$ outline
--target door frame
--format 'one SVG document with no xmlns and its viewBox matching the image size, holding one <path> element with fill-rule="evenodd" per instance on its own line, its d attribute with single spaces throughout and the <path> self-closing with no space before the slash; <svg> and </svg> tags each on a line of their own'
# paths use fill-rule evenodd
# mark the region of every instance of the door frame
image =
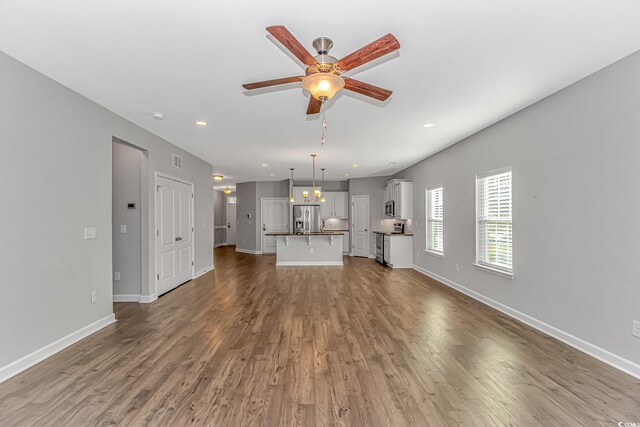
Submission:
<svg viewBox="0 0 640 427">
<path fill-rule="evenodd" d="M 291 210 L 292 208 L 288 197 L 262 197 L 260 206 L 261 212 L 260 222 L 258 226 L 260 230 L 260 252 L 263 253 L 264 247 L 264 239 L 265 235 L 260 224 L 264 224 L 264 214 L 265 210 L 263 209 L 263 205 L 265 201 L 271 201 L 275 200 L 282 201 L 286 201 L 287 205 L 287 215 L 290 217 L 286 219 L 289 226 L 290 231 L 291 229 L 291 219 L 292 215 Z"/>
<path fill-rule="evenodd" d="M 350 239 L 354 243 L 356 234 L 355 231 L 355 221 L 354 208 L 355 204 L 354 202 L 354 198 L 359 197 L 363 197 L 367 199 L 367 204 L 369 208 L 368 219 L 367 233 L 369 233 L 367 239 L 368 243 L 368 247 L 366 257 L 371 258 L 371 229 L 371 212 L 370 199 L 369 195 L 355 195 L 351 197 L 350 215 L 351 221 L 351 228 Z M 349 255 L 351 256 L 355 256 L 353 250 L 354 248 L 352 243 L 349 244 L 351 245 Z"/>
<path fill-rule="evenodd" d="M 158 185 L 158 178 L 160 177 L 181 183 L 190 186 L 192 195 L 191 202 L 191 222 L 192 226 L 191 235 L 191 251 L 192 255 L 191 280 L 193 280 L 195 276 L 195 210 L 195 187 L 193 183 L 182 178 L 177 177 L 158 171 L 154 171 L 154 272 L 153 276 L 157 279 L 153 279 L 154 283 L 154 295 L 156 299 L 158 296 L 158 253 L 157 249 L 158 239 Z"/>
</svg>

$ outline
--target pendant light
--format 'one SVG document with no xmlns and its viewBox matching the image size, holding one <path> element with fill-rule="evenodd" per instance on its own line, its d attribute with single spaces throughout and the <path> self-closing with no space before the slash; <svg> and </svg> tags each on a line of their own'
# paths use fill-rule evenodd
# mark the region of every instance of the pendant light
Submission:
<svg viewBox="0 0 640 427">
<path fill-rule="evenodd" d="M 289 198 L 290 203 L 294 203 L 295 201 L 294 192 L 293 194 L 294 178 L 294 168 L 290 168 L 291 174 L 290 184 L 289 193 L 290 193 Z"/>
<path fill-rule="evenodd" d="M 226 195 L 227 195 L 231 194 L 232 190 L 228 187 L 225 187 L 223 191 Z"/>
<path fill-rule="evenodd" d="M 315 180 L 315 159 L 317 155 L 318 154 L 311 154 L 312 160 L 312 189 L 313 195 L 316 201 L 318 201 L 320 197 L 320 190 L 316 189 Z"/>
<path fill-rule="evenodd" d="M 324 180 L 325 172 L 325 168 L 321 168 L 322 174 L 322 182 L 321 186 L 324 187 Z M 327 202 L 323 192 L 321 196 L 320 202 L 323 203 Z"/>
</svg>

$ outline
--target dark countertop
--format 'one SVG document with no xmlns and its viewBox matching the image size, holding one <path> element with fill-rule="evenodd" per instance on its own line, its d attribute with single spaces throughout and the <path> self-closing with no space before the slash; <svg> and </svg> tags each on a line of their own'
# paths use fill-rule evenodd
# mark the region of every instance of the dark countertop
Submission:
<svg viewBox="0 0 640 427">
<path fill-rule="evenodd" d="M 382 234 L 386 236 L 413 236 L 413 234 L 405 233 L 396 233 L 381 231 L 373 231 L 374 234 Z"/>
<path fill-rule="evenodd" d="M 305 234 L 299 234 L 287 232 L 273 232 L 265 233 L 265 235 L 276 236 L 288 236 L 297 237 L 320 236 L 335 236 L 340 235 L 341 237 L 345 233 L 338 231 L 326 231 L 324 232 L 316 232 Z"/>
</svg>

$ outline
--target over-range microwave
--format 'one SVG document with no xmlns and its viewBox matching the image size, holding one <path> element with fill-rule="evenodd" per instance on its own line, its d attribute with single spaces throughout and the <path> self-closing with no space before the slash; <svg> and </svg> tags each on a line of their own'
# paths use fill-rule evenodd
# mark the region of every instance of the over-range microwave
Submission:
<svg viewBox="0 0 640 427">
<path fill-rule="evenodd" d="M 385 215 L 388 216 L 395 216 L 395 204 L 393 200 L 391 201 L 387 201 L 385 204 Z"/>
</svg>

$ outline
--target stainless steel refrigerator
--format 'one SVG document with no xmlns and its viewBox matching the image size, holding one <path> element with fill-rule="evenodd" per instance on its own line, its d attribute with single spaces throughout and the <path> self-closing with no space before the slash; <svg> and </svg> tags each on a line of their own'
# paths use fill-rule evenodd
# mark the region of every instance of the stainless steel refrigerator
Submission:
<svg viewBox="0 0 640 427">
<path fill-rule="evenodd" d="M 294 233 L 299 234 L 307 234 L 321 231 L 320 226 L 320 205 L 293 205 L 293 219 Z"/>
</svg>

